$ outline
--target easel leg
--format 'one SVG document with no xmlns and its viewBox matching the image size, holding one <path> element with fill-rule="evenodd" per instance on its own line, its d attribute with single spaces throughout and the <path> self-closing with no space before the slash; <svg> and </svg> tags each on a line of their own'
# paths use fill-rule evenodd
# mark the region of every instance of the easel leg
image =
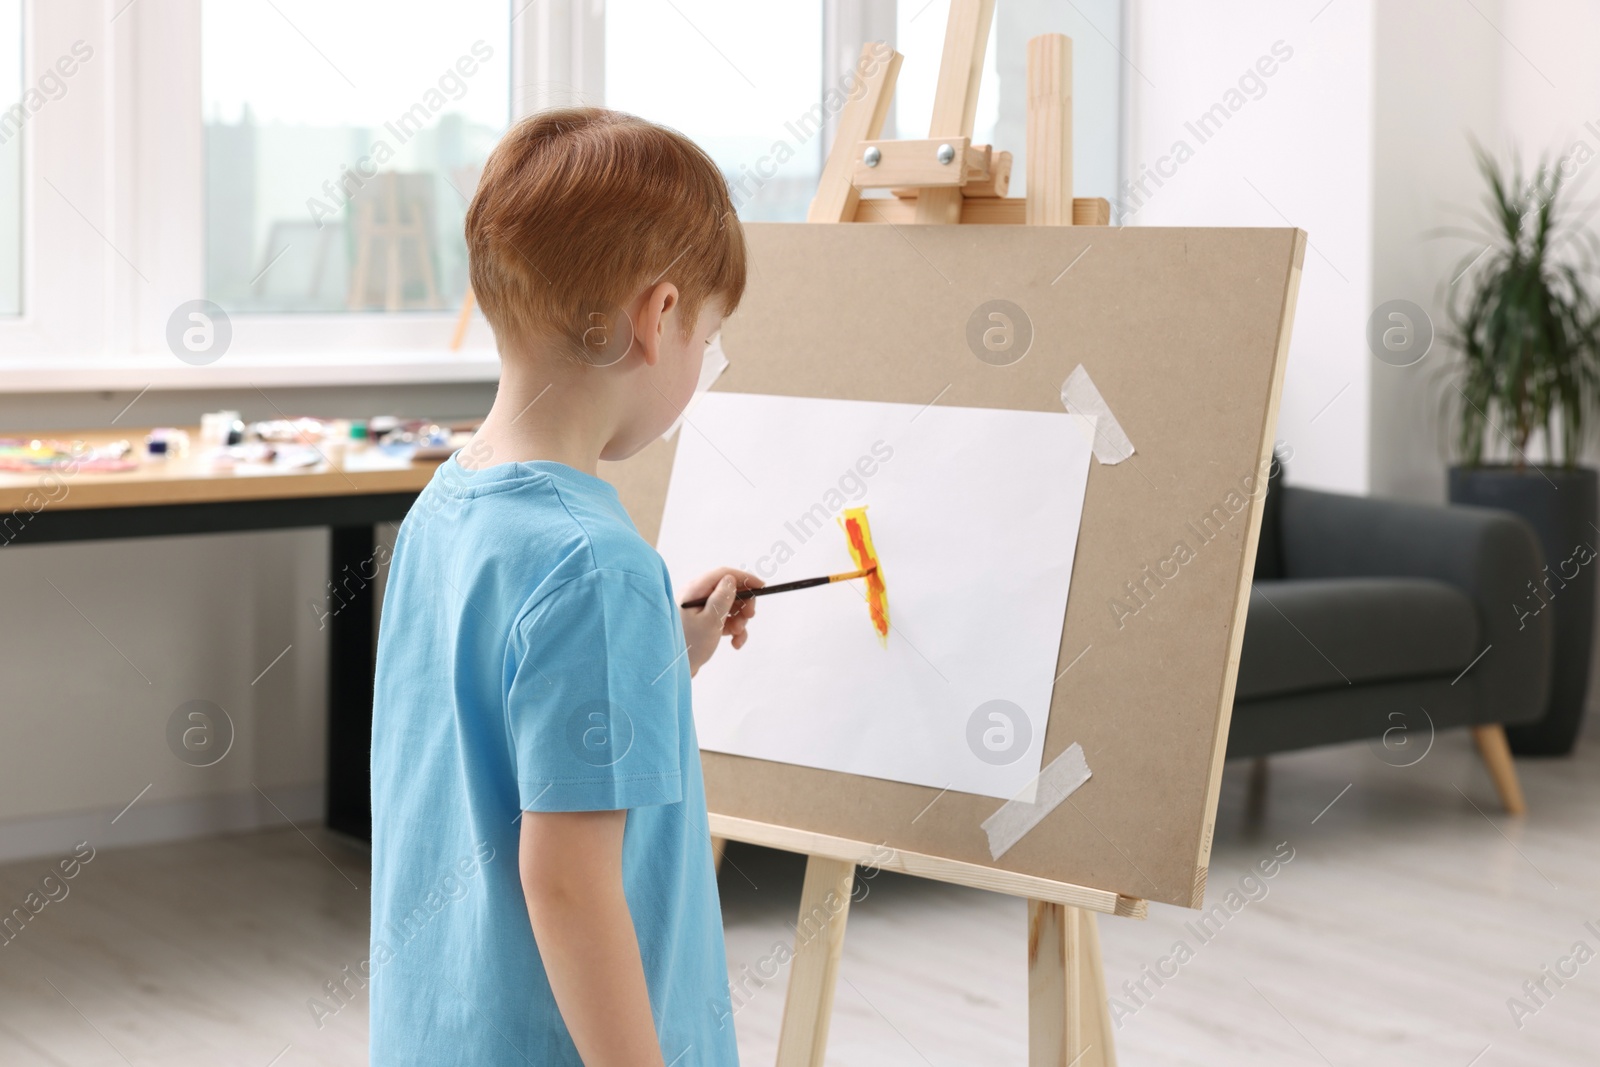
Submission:
<svg viewBox="0 0 1600 1067">
<path fill-rule="evenodd" d="M 850 862 L 812 856 L 808 858 L 797 923 L 794 958 L 792 962 L 776 1062 L 778 1067 L 822 1067 L 856 866 Z"/>
<path fill-rule="evenodd" d="M 995 0 L 951 0 L 945 38 L 928 137 L 972 136 L 984 56 L 993 19 Z M 920 189 L 916 202 L 915 222 L 919 224 L 955 224 L 961 222 L 962 190 L 957 186 Z"/>
<path fill-rule="evenodd" d="M 1098 933 L 1098 917 L 1094 912 L 1078 909 L 1079 924 L 1084 944 L 1085 979 L 1081 988 L 1085 999 L 1080 1002 L 1084 1011 L 1084 1035 L 1086 1040 L 1098 1048 L 1099 1061 L 1102 1067 L 1116 1067 L 1115 1039 L 1105 981 L 1100 939 Z"/>
<path fill-rule="evenodd" d="M 1116 1062 L 1095 916 L 1080 909 L 1031 899 L 1028 903 L 1029 935 L 1029 1067 L 1115 1067 Z"/>
</svg>

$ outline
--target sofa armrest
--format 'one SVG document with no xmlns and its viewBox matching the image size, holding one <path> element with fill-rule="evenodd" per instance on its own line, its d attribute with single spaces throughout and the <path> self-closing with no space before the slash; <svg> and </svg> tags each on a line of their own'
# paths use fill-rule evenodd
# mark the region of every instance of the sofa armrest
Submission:
<svg viewBox="0 0 1600 1067">
<path fill-rule="evenodd" d="M 1461 588 L 1476 603 L 1484 645 L 1490 649 L 1468 674 L 1484 697 L 1483 722 L 1519 722 L 1539 718 L 1546 711 L 1552 652 L 1551 612 L 1532 612 L 1539 602 L 1531 598 L 1529 583 L 1541 579 L 1545 561 L 1533 527 L 1513 513 L 1496 509 L 1432 504 L 1345 495 L 1285 486 L 1282 491 L 1281 530 L 1285 577 L 1293 578 L 1379 577 L 1390 576 L 1432 578 Z"/>
</svg>

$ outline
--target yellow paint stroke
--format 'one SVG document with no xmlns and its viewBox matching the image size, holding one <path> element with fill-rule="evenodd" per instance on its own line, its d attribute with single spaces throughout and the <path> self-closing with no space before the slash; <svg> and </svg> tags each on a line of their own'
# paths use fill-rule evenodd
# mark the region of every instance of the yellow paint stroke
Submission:
<svg viewBox="0 0 1600 1067">
<path fill-rule="evenodd" d="M 845 510 L 839 521 L 847 536 L 850 551 L 858 569 L 872 571 L 866 577 L 867 597 L 872 623 L 886 648 L 890 624 L 886 589 L 881 566 L 873 544 L 865 507 Z"/>
</svg>

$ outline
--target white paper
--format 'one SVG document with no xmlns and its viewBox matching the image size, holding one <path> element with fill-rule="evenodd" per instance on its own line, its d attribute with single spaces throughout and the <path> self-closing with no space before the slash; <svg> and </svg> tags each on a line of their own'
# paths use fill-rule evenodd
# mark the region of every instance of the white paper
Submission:
<svg viewBox="0 0 1600 1067">
<path fill-rule="evenodd" d="M 865 507 L 887 587 L 891 632 L 883 644 L 871 622 L 861 579 L 760 598 L 747 645 L 737 652 L 725 644 L 694 681 L 695 714 L 701 748 L 1006 799 L 1021 793 L 1038 775 L 1091 456 L 1091 439 L 1078 419 L 1066 414 L 715 393 L 702 398 L 679 442 L 658 543 L 676 587 L 722 564 L 760 573 L 769 584 L 856 569 L 837 519 L 845 507 Z M 995 734 L 980 706 L 1004 700 L 1019 710 L 1016 728 Z"/>
</svg>

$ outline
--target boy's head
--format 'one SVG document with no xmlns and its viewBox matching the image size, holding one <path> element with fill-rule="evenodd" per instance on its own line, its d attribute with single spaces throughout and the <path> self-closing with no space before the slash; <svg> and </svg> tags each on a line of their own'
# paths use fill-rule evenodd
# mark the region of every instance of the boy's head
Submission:
<svg viewBox="0 0 1600 1067">
<path fill-rule="evenodd" d="M 743 295 L 746 263 L 743 237 L 724 179 L 711 159 L 687 137 L 633 116 L 595 107 L 544 110 L 513 125 L 488 159 L 465 224 L 472 286 L 506 361 L 541 359 L 648 374 L 641 391 L 662 394 L 638 412 L 648 425 L 640 428 L 638 447 L 669 426 L 692 393 L 706 341 Z"/>
</svg>

